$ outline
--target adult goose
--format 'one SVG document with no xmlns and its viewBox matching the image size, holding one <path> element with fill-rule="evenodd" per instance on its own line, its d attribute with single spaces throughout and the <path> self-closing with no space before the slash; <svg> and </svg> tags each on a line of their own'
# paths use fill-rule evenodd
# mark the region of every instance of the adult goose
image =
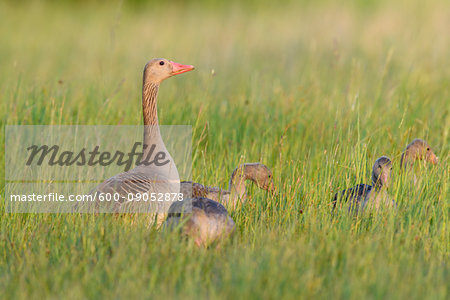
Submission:
<svg viewBox="0 0 450 300">
<path fill-rule="evenodd" d="M 184 198 L 197 197 L 204 197 L 223 204 L 225 207 L 235 209 L 239 201 L 243 202 L 247 199 L 246 186 L 246 181 L 252 181 L 260 188 L 267 191 L 274 192 L 275 188 L 273 181 L 273 176 L 271 170 L 263 164 L 259 163 L 246 163 L 240 165 L 233 171 L 229 182 L 229 186 L 228 190 L 224 190 L 217 187 L 213 187 L 205 186 L 201 184 L 189 181 L 182 181 L 180 191 L 183 194 Z"/>
<path fill-rule="evenodd" d="M 157 58 L 149 61 L 145 66 L 143 74 L 142 101 L 144 126 L 143 149 L 143 158 L 148 157 L 149 153 L 164 153 L 169 162 L 163 165 L 147 164 L 139 164 L 134 168 L 126 172 L 121 173 L 108 179 L 96 187 L 91 193 L 119 194 L 124 199 L 129 199 L 130 195 L 134 195 L 148 193 L 179 193 L 180 184 L 178 172 L 173 160 L 166 148 L 160 134 L 160 130 L 158 125 L 157 104 L 157 96 L 161 82 L 170 77 L 176 75 L 193 70 L 193 66 L 180 64 L 161 58 Z M 133 207 L 134 203 L 121 201 L 114 203 L 113 207 L 103 208 L 108 212 L 136 212 L 137 207 Z M 164 214 L 158 214 L 158 223 L 163 222 Z M 149 209 L 148 204 L 143 207 L 139 207 L 140 211 Z"/>
<path fill-rule="evenodd" d="M 234 232 L 235 226 L 233 219 L 229 216 L 228 212 L 224 206 L 214 200 L 202 197 L 184 199 L 182 202 L 174 202 L 169 209 L 168 216 L 164 224 L 164 228 L 170 230 L 179 229 L 182 235 L 193 240 L 198 247 L 207 247 L 213 244 L 218 244 L 230 236 Z"/>
<path fill-rule="evenodd" d="M 375 161 L 372 170 L 372 185 L 360 184 L 340 192 L 336 193 L 333 199 L 333 211 L 339 203 L 348 202 L 348 211 L 351 213 L 361 213 L 366 210 L 377 210 L 383 207 L 388 207 L 395 206 L 395 202 L 389 199 L 385 189 L 389 184 L 389 179 L 392 168 L 392 162 L 388 157 L 382 156 Z"/>
</svg>

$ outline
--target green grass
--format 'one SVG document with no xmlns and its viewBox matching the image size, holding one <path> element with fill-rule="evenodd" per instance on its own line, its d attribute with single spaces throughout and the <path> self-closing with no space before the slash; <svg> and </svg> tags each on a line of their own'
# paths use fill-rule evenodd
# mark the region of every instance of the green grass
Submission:
<svg viewBox="0 0 450 300">
<path fill-rule="evenodd" d="M 250 189 L 251 200 L 240 210 L 232 213 L 237 225 L 235 236 L 219 249 L 198 249 L 192 244 L 147 228 L 143 217 L 131 225 L 127 217 L 47 214 L 6 214 L 0 204 L 0 294 L 5 298 L 173 298 L 177 297 L 242 298 L 383 298 L 448 299 L 450 286 L 449 251 L 449 201 L 450 55 L 450 6 L 448 1 L 385 1 L 354 1 L 334 4 L 330 1 L 277 5 L 222 5 L 210 0 L 205 6 L 180 4 L 129 6 L 123 4 L 47 5 L 36 1 L 25 4 L 0 3 L 0 113 L 2 117 L 1 141 L 4 145 L 4 124 L 90 124 L 94 125 L 141 124 L 141 80 L 144 63 L 155 56 L 197 66 L 195 71 L 172 78 L 163 83 L 159 97 L 159 117 L 162 124 L 191 124 L 193 128 L 193 179 L 204 184 L 225 186 L 234 167 L 243 162 L 260 161 L 272 168 L 280 194 L 272 197 L 255 188 Z M 370 169 L 377 156 L 386 155 L 394 160 L 394 174 L 399 174 L 400 152 L 415 137 L 426 138 L 440 158 L 439 166 L 422 168 L 418 186 L 414 189 L 406 176 L 394 176 L 390 193 L 398 203 L 397 211 L 354 219 L 344 214 L 332 218 L 329 204 L 334 192 L 358 183 L 370 183 Z M 3 198 L 4 171 L 1 167 L 1 190 Z"/>
</svg>

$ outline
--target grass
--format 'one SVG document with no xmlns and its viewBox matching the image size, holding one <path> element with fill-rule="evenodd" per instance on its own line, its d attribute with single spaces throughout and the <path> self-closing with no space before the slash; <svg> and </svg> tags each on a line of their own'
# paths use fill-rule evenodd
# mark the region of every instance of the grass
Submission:
<svg viewBox="0 0 450 300">
<path fill-rule="evenodd" d="M 159 117 L 162 124 L 191 124 L 193 128 L 193 179 L 204 184 L 225 186 L 234 167 L 243 162 L 260 161 L 272 168 L 280 191 L 274 198 L 253 187 L 250 192 L 251 199 L 242 209 L 231 213 L 238 226 L 234 237 L 219 249 L 198 249 L 192 244 L 147 228 L 143 218 L 131 225 L 127 217 L 57 214 L 6 214 L 0 204 L 0 293 L 6 298 L 180 298 L 313 298 L 422 298 L 448 299 L 450 286 L 449 251 L 449 188 L 450 68 L 449 4 L 443 0 L 428 1 L 354 1 L 336 4 L 331 1 L 255 5 L 221 4 L 211 1 L 205 6 L 180 4 L 129 6 L 120 3 L 79 5 L 33 2 L 22 4 L 0 3 L 0 113 L 2 117 L 2 144 L 5 124 L 55 124 L 136 125 L 142 122 L 140 99 L 142 69 L 146 61 L 154 57 L 164 57 L 196 66 L 196 71 L 163 82 L 159 97 Z M 353 219 L 344 214 L 331 218 L 330 201 L 335 192 L 358 183 L 369 183 L 371 166 L 378 156 L 387 155 L 394 160 L 394 174 L 399 174 L 400 152 L 415 137 L 427 139 L 441 160 L 437 167 L 423 166 L 417 188 L 403 175 L 394 176 L 390 193 L 399 204 L 396 211 Z M 4 191 L 4 171 L 2 167 L 0 189 Z"/>
</svg>

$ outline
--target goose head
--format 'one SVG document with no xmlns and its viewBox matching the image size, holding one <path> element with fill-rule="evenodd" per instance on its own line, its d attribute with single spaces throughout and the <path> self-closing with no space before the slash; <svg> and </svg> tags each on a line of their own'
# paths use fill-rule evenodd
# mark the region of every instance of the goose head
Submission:
<svg viewBox="0 0 450 300">
<path fill-rule="evenodd" d="M 389 184 L 389 179 L 392 168 L 392 164 L 391 160 L 387 157 L 386 156 L 382 156 L 376 160 L 373 166 L 372 173 L 372 181 L 374 186 L 380 187 L 385 186 L 386 188 Z"/>
<path fill-rule="evenodd" d="M 428 143 L 424 140 L 420 139 L 414 139 L 406 148 L 402 155 L 402 166 L 406 166 L 408 162 L 412 164 L 417 160 L 423 160 L 430 163 L 434 165 L 438 163 L 438 158 L 432 150 Z"/>
<path fill-rule="evenodd" d="M 271 171 L 268 167 L 263 164 L 259 163 L 247 163 L 242 166 L 244 166 L 243 170 L 245 178 L 254 182 L 259 188 L 273 193 L 275 192 L 275 188 L 273 180 L 273 175 Z"/>
<path fill-rule="evenodd" d="M 144 81 L 153 83 L 160 84 L 164 80 L 175 75 L 181 74 L 190 71 L 194 69 L 194 66 L 190 65 L 185 65 L 173 62 L 163 58 L 156 58 L 151 60 L 145 65 L 144 72 Z"/>
</svg>

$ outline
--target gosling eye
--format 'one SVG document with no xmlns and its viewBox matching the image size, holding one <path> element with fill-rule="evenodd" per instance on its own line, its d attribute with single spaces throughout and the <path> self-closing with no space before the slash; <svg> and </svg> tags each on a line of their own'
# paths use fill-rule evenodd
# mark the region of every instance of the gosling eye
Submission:
<svg viewBox="0 0 450 300">
<path fill-rule="evenodd" d="M 165 64 L 165 62 L 164 61 L 160 61 L 159 64 L 160 66 L 161 64 L 161 66 Z"/>
<path fill-rule="evenodd" d="M 430 151 L 430 148 L 427 148 L 427 151 Z"/>
</svg>

